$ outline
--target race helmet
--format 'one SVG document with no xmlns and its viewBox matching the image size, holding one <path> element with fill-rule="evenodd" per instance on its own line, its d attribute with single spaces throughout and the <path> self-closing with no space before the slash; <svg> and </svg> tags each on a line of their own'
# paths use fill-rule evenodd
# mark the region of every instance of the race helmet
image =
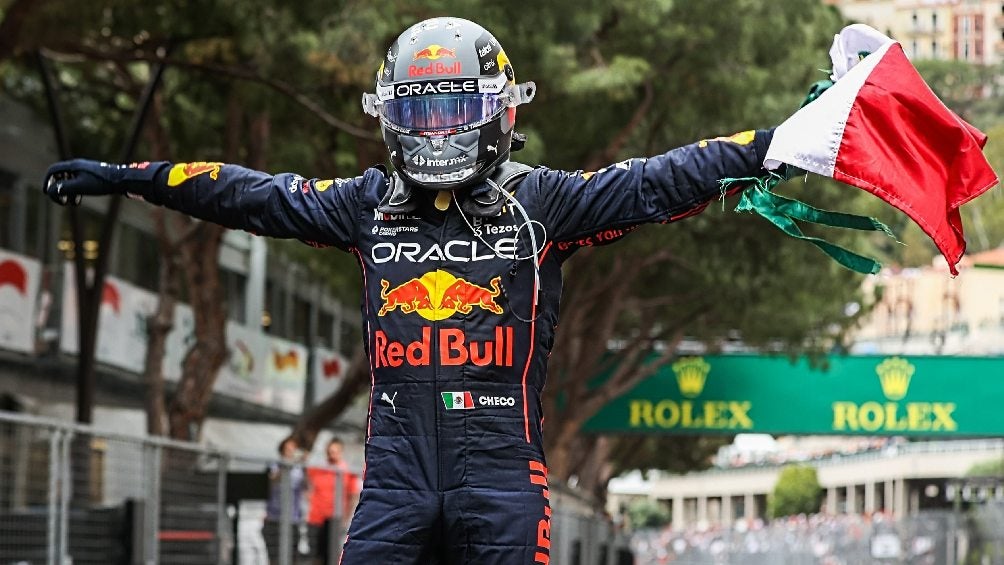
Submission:
<svg viewBox="0 0 1004 565">
<path fill-rule="evenodd" d="M 512 66 L 500 44 L 491 33 L 476 23 L 461 18 L 439 17 L 417 23 L 401 34 L 388 50 L 376 76 L 376 92 L 363 95 L 363 111 L 379 118 L 383 137 L 393 165 L 406 184 L 434 190 L 453 190 L 480 183 L 501 163 L 508 159 L 513 137 L 516 106 L 530 101 L 535 93 L 534 82 L 517 84 Z"/>
</svg>

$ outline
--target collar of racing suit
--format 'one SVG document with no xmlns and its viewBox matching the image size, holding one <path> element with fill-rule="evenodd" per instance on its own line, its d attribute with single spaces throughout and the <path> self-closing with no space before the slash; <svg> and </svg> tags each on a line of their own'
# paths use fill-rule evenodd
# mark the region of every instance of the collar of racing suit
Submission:
<svg viewBox="0 0 1004 565">
<path fill-rule="evenodd" d="M 476 217 L 495 217 L 501 215 L 505 200 L 502 195 L 502 190 L 508 190 L 533 169 L 529 165 L 511 161 L 505 161 L 498 166 L 484 182 L 468 190 L 463 190 L 463 196 L 459 199 L 461 210 L 468 215 Z M 422 190 L 415 190 L 409 185 L 395 171 L 387 174 L 388 188 L 378 208 L 380 212 L 388 214 L 405 214 L 413 212 L 419 206 Z"/>
</svg>

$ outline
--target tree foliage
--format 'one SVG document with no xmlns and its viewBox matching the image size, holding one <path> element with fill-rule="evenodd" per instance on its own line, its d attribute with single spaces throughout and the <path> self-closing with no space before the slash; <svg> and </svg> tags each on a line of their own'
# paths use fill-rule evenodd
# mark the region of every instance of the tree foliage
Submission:
<svg viewBox="0 0 1004 565">
<path fill-rule="evenodd" d="M 630 526 L 633 529 L 660 528 L 670 523 L 671 515 L 670 510 L 666 504 L 649 498 L 642 498 L 631 501 L 627 506 L 626 510 Z"/>
<path fill-rule="evenodd" d="M 978 462 L 972 465 L 966 472 L 966 476 L 973 477 L 1004 477 L 1004 460 L 1000 459 L 993 459 Z"/>
<path fill-rule="evenodd" d="M 806 465 L 792 465 L 782 469 L 772 492 L 768 499 L 768 517 L 776 518 L 799 514 L 810 514 L 819 512 L 823 492 L 818 480 L 816 468 Z"/>
</svg>

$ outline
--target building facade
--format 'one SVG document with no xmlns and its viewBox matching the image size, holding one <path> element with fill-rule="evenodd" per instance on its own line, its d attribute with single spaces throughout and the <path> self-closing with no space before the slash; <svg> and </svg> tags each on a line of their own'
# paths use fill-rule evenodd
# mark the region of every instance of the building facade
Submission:
<svg viewBox="0 0 1004 565">
<path fill-rule="evenodd" d="M 58 158 L 51 129 L 26 106 L 0 96 L 0 373 L 0 394 L 6 407 L 29 407 L 38 414 L 59 417 L 72 416 L 77 338 L 73 253 L 81 252 L 87 260 L 95 256 L 109 198 L 85 198 L 78 210 L 84 234 L 83 249 L 75 250 L 64 208 L 51 204 L 39 188 L 47 167 Z M 214 417 L 274 422 L 284 430 L 315 400 L 335 390 L 348 364 L 346 355 L 359 339 L 359 315 L 356 308 L 345 308 L 322 281 L 312 277 L 303 266 L 270 252 L 266 240 L 243 232 L 227 231 L 218 257 L 228 316 L 227 338 L 230 356 L 217 378 Z M 142 375 L 146 348 L 145 318 L 156 306 L 160 258 L 149 204 L 129 199 L 123 201 L 109 254 L 108 275 L 103 292 L 97 348 L 98 374 L 97 407 L 142 411 Z M 168 338 L 163 371 L 169 383 L 180 378 L 180 364 L 190 342 L 193 320 L 190 308 L 182 303 L 176 309 L 175 328 Z M 352 428 L 362 429 L 363 412 L 353 414 Z M 109 412 L 97 409 L 96 419 Z"/>
<path fill-rule="evenodd" d="M 941 266 L 941 257 L 936 259 L 938 266 L 895 270 L 887 269 L 876 276 L 865 279 L 867 290 L 878 293 L 880 299 L 854 337 L 853 354 L 902 354 L 1004 356 L 1004 247 L 997 249 L 964 257 L 958 277 L 952 279 Z"/>
<path fill-rule="evenodd" d="M 901 42 L 908 56 L 913 59 L 956 60 L 985 65 L 999 64 L 1004 54 L 1004 2 L 980 0 L 826 0 L 827 4 L 835 6 L 847 20 L 868 24 Z"/>
<path fill-rule="evenodd" d="M 897 519 L 916 515 L 925 510 L 951 508 L 957 497 L 986 500 L 1004 500 L 1004 487 L 994 487 L 984 493 L 959 493 L 954 485 L 976 464 L 1004 458 L 1004 439 L 973 440 L 895 443 L 880 449 L 801 462 L 815 467 L 824 495 L 820 511 L 829 515 L 844 514 L 870 515 L 880 513 Z M 673 530 L 731 527 L 738 523 L 767 519 L 767 501 L 785 464 L 769 464 L 717 469 L 676 476 L 661 476 L 645 483 L 644 487 L 612 486 L 607 509 L 614 514 L 631 499 L 646 496 L 670 507 Z"/>
</svg>

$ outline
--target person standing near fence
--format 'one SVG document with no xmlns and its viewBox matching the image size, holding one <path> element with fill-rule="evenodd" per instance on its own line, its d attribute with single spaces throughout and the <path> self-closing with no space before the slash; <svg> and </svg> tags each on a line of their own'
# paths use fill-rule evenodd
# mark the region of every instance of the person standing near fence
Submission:
<svg viewBox="0 0 1004 565">
<path fill-rule="evenodd" d="M 294 439 L 288 438 L 279 445 L 280 460 L 268 465 L 269 494 L 266 507 L 266 517 L 263 525 L 262 532 L 268 551 L 270 562 L 277 562 L 280 543 L 284 501 L 284 494 L 289 497 L 289 526 L 297 532 L 299 552 L 305 553 L 306 535 L 303 509 L 306 477 L 299 445 Z M 283 480 L 283 473 L 288 474 L 288 480 Z"/>
<path fill-rule="evenodd" d="M 305 475 L 299 451 L 299 446 L 295 440 L 288 438 L 279 445 L 280 461 L 270 464 L 268 470 L 268 475 L 270 487 L 267 508 L 267 520 L 280 520 L 282 509 L 282 472 L 285 466 L 291 476 L 289 482 L 292 494 L 292 503 L 291 518 L 293 523 L 299 523 L 303 521 L 303 505 L 305 484 Z"/>
<path fill-rule="evenodd" d="M 333 524 L 338 534 L 345 532 L 357 502 L 360 489 L 358 476 L 350 471 L 344 457 L 344 443 L 339 437 L 333 437 L 326 446 L 326 466 L 307 468 L 308 491 L 307 489 L 308 508 L 307 523 L 313 533 L 312 538 L 317 540 L 317 547 L 314 555 L 320 557 L 320 563 L 328 563 L 327 558 L 330 554 L 329 546 L 333 520 L 337 518 L 339 523 Z"/>
</svg>

